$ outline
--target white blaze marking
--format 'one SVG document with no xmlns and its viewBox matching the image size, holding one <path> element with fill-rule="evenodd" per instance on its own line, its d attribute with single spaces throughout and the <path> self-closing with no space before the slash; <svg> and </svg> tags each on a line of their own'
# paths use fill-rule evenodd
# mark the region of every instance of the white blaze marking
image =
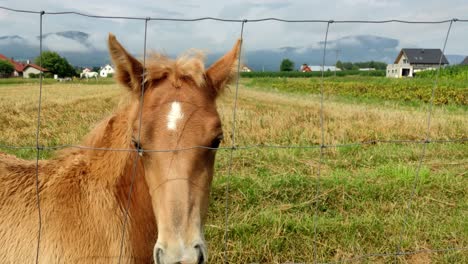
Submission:
<svg viewBox="0 0 468 264">
<path fill-rule="evenodd" d="M 171 109 L 169 113 L 168 114 L 167 119 L 168 121 L 167 126 L 169 130 L 176 130 L 178 121 L 183 118 L 183 114 L 181 110 L 181 106 L 179 102 L 173 102 L 171 105 Z"/>
</svg>

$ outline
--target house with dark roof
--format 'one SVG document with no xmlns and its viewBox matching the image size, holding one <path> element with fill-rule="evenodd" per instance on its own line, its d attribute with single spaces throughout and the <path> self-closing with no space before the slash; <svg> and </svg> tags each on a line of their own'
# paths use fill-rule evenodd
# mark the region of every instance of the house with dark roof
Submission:
<svg viewBox="0 0 468 264">
<path fill-rule="evenodd" d="M 441 66 L 445 66 L 449 64 L 447 59 L 440 49 L 415 49 L 403 48 L 398 55 L 393 64 L 387 65 L 387 69 L 386 76 L 394 78 L 409 77 L 415 76 L 418 72 L 426 70 L 433 70 L 437 68 L 440 61 Z"/>
<path fill-rule="evenodd" d="M 468 65 L 468 56 L 466 56 L 462 62 L 461 61 L 460 65 Z"/>
</svg>

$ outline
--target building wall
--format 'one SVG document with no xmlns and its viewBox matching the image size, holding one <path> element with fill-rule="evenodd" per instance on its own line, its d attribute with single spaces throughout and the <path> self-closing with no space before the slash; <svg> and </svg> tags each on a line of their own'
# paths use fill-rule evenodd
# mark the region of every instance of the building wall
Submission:
<svg viewBox="0 0 468 264">
<path fill-rule="evenodd" d="M 396 63 L 399 65 L 402 65 L 409 64 L 408 61 L 408 60 L 407 56 L 403 53 L 401 57 L 400 56 L 400 60 Z"/>
<path fill-rule="evenodd" d="M 109 73 L 110 74 L 114 74 L 115 72 L 115 71 L 110 65 L 106 65 L 103 69 L 101 69 L 100 73 L 99 73 L 101 77 L 107 77 Z"/>
<path fill-rule="evenodd" d="M 23 78 L 29 78 L 29 74 L 31 73 L 38 74 L 41 72 L 35 68 L 31 67 L 28 67 L 24 69 L 23 74 Z"/>
<path fill-rule="evenodd" d="M 393 78 L 400 78 L 404 77 L 403 74 L 403 69 L 409 69 L 409 74 L 405 77 L 413 77 L 414 75 L 414 66 L 408 63 L 408 59 L 404 53 L 403 53 L 399 60 L 398 60 L 396 64 L 388 64 L 387 66 L 386 77 Z"/>
<path fill-rule="evenodd" d="M 403 53 L 399 60 L 394 64 L 391 64 L 387 65 L 386 77 L 395 78 L 399 78 L 403 77 L 403 69 L 409 69 L 409 75 L 405 77 L 412 77 L 418 72 L 426 70 L 433 70 L 437 69 L 438 65 L 439 64 L 409 64 L 408 59 L 404 53 Z M 446 65 L 441 65 L 444 66 Z"/>
<path fill-rule="evenodd" d="M 387 66 L 386 77 L 393 78 L 400 78 L 404 77 L 403 74 L 403 69 L 407 69 L 409 70 L 409 74 L 405 77 L 413 77 L 414 69 L 412 65 L 403 63 L 401 64 L 388 64 Z"/>
</svg>

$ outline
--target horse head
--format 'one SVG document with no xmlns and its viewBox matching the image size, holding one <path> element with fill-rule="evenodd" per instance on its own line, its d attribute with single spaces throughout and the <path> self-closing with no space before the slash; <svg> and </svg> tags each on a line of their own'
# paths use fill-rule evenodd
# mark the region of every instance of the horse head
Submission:
<svg viewBox="0 0 468 264">
<path fill-rule="evenodd" d="M 183 56 L 175 60 L 159 55 L 150 56 L 144 65 L 127 52 L 111 33 L 108 42 L 109 50 L 116 69 L 115 77 L 117 81 L 128 89 L 132 101 L 129 115 L 134 117 L 131 121 L 133 138 L 142 149 L 155 151 L 144 151 L 141 158 L 144 169 L 144 175 L 151 198 L 152 209 L 157 226 L 157 240 L 154 246 L 153 257 L 156 264 L 179 263 L 205 263 L 207 256 L 203 228 L 208 206 L 216 152 L 223 137 L 222 127 L 216 104 L 217 97 L 234 77 L 240 49 L 241 41 L 240 39 L 231 50 L 209 68 L 205 70 L 201 55 Z"/>
</svg>

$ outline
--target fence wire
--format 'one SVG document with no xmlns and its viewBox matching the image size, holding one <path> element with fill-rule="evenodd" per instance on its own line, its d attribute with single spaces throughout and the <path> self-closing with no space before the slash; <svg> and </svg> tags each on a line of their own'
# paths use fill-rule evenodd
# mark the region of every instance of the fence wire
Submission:
<svg viewBox="0 0 468 264">
<path fill-rule="evenodd" d="M 135 153 L 134 163 L 131 177 L 127 200 L 127 203 L 125 209 L 124 218 L 121 236 L 121 240 L 119 256 L 118 263 L 120 264 L 122 260 L 123 253 L 125 241 L 125 233 L 128 221 L 129 216 L 129 212 L 131 204 L 131 197 L 133 193 L 134 183 L 136 179 L 137 172 L 139 159 L 142 154 L 141 149 L 142 149 L 141 144 L 142 113 L 143 112 L 144 96 L 145 89 L 146 67 L 147 32 L 148 24 L 148 18 L 144 24 L 144 34 L 143 57 L 143 71 L 141 77 L 141 87 L 139 103 L 139 113 L 138 130 L 136 142 L 136 149 L 137 153 Z"/>
<path fill-rule="evenodd" d="M 319 144 L 311 145 L 271 145 L 267 144 L 245 145 L 239 145 L 215 148 L 204 146 L 195 146 L 182 148 L 166 149 L 140 149 L 139 153 L 170 152 L 175 152 L 186 151 L 196 149 L 205 149 L 221 151 L 228 151 L 233 149 L 238 150 L 270 149 L 303 149 L 336 148 L 345 148 L 369 145 L 388 144 L 396 144 L 400 145 L 407 144 L 427 144 L 462 143 L 467 142 L 468 138 L 455 138 L 456 139 L 414 140 L 399 139 L 395 140 L 380 140 L 378 139 L 352 143 L 336 144 L 325 144 L 323 145 Z M 72 148 L 85 150 L 102 151 L 131 152 L 135 152 L 135 149 L 125 148 L 102 148 L 79 145 L 67 144 L 63 145 L 40 146 L 42 151 L 50 150 L 58 150 L 68 148 Z M 0 144 L 0 149 L 25 150 L 35 150 L 36 146 L 17 146 Z"/>
<path fill-rule="evenodd" d="M 403 217 L 402 226 L 400 230 L 400 237 L 398 247 L 396 252 L 400 253 L 402 249 L 403 238 L 406 232 L 406 226 L 410 212 L 411 206 L 416 195 L 417 187 L 419 186 L 420 176 L 420 172 L 424 159 L 426 155 L 427 144 L 423 144 L 421 153 L 418 164 L 417 166 L 413 184 L 413 188 L 409 198 L 407 202 L 406 209 Z M 442 52 L 440 56 L 439 61 L 437 68 L 437 71 L 431 93 L 431 97 L 428 110 L 427 117 L 427 122 L 426 137 L 425 141 L 430 141 L 430 133 L 432 113 L 433 105 L 434 103 L 435 91 L 438 86 L 439 79 L 441 66 L 446 47 L 451 29 L 452 27 L 453 21 L 450 21 L 445 38 L 443 44 Z M 396 253 L 393 261 L 397 261 L 398 256 Z"/>
<path fill-rule="evenodd" d="M 38 230 L 36 250 L 36 258 L 35 262 L 39 264 L 40 243 L 41 239 L 42 227 L 42 215 L 40 203 L 40 191 L 39 166 L 39 162 L 40 152 L 42 148 L 39 141 L 41 122 L 42 97 L 42 86 L 43 74 L 41 70 L 39 88 L 38 106 L 37 117 L 36 140 L 36 155 L 35 176 L 36 198 L 38 214 Z M 39 13 L 40 17 L 39 29 L 40 33 L 40 38 L 39 52 L 40 54 L 39 65 L 42 69 L 42 64 L 43 60 L 42 56 L 43 40 L 43 19 L 44 13 L 43 11 Z"/>
<path fill-rule="evenodd" d="M 320 87 L 320 116 L 321 138 L 320 145 L 319 160 L 317 170 L 317 174 L 315 190 L 315 201 L 316 201 L 314 209 L 314 240 L 313 238 L 314 244 L 314 263 L 317 263 L 318 257 L 317 245 L 317 241 L 318 233 L 317 235 L 318 217 L 318 210 L 320 203 L 320 186 L 321 168 L 323 161 L 323 156 L 325 140 L 324 121 L 324 111 L 323 107 L 324 99 L 324 67 L 325 63 L 328 39 L 328 35 L 331 22 L 330 20 L 326 26 L 324 41 L 323 55 L 322 60 L 322 69 Z"/>
<path fill-rule="evenodd" d="M 39 160 L 41 151 L 74 148 L 86 150 L 109 151 L 126 151 L 135 153 L 134 165 L 127 197 L 122 230 L 118 263 L 122 262 L 125 240 L 125 233 L 128 220 L 134 183 L 140 154 L 156 152 L 175 152 L 200 148 L 218 150 L 216 151 L 226 150 L 230 151 L 225 200 L 224 262 L 228 263 L 229 200 L 230 186 L 230 179 L 232 175 L 233 157 L 235 150 L 268 149 L 320 149 L 315 194 L 316 204 L 314 214 L 314 258 L 313 263 L 323 263 L 318 261 L 317 241 L 318 211 L 320 187 L 321 166 L 323 162 L 323 151 L 327 148 L 341 148 L 380 144 L 423 144 L 413 183 L 413 189 L 407 202 L 398 245 L 395 252 L 368 254 L 334 262 L 324 262 L 328 263 L 345 263 L 375 257 L 393 257 L 396 263 L 399 256 L 411 255 L 421 253 L 436 253 L 454 251 L 467 251 L 468 247 L 452 248 L 429 250 L 402 251 L 403 237 L 406 231 L 406 224 L 419 182 L 420 170 L 426 154 L 427 145 L 431 143 L 467 143 L 468 138 L 442 139 L 430 140 L 431 119 L 435 93 L 438 83 L 443 55 L 445 51 L 451 29 L 454 22 L 468 22 L 468 19 L 461 19 L 455 18 L 443 20 L 429 21 L 403 20 L 394 19 L 386 20 L 315 20 L 311 19 L 297 20 L 290 20 L 277 18 L 245 19 L 227 19 L 211 17 L 205 17 L 185 19 L 179 18 L 144 17 L 116 16 L 108 16 L 88 14 L 73 11 L 57 12 L 36 11 L 16 9 L 0 6 L 1 10 L 19 13 L 39 14 L 39 43 L 40 65 L 42 69 L 43 37 L 43 15 L 74 15 L 92 18 L 107 19 L 140 20 L 144 21 L 143 72 L 141 88 L 138 131 L 136 142 L 136 149 L 97 148 L 70 144 L 51 146 L 42 146 L 39 141 L 41 122 L 42 84 L 43 76 L 42 71 L 40 76 L 36 136 L 36 146 L 28 146 L 0 145 L 0 149 L 27 149 L 36 150 L 36 192 L 38 215 L 38 231 L 35 263 L 39 263 L 42 222 L 40 198 Z M 312 145 L 270 145 L 264 144 L 237 146 L 235 141 L 240 71 L 240 55 L 238 59 L 236 87 L 233 111 L 232 143 L 230 147 L 211 148 L 204 146 L 197 146 L 175 149 L 142 149 L 140 143 L 142 120 L 142 113 L 145 84 L 147 35 L 148 21 L 159 21 L 190 22 L 209 20 L 223 22 L 241 23 L 240 37 L 242 42 L 239 51 L 239 55 L 242 51 L 244 27 L 247 22 L 253 23 L 258 22 L 272 21 L 288 23 L 326 23 L 326 28 L 322 62 L 320 92 L 320 117 L 321 137 L 320 144 Z M 344 23 L 381 24 L 393 23 L 412 24 L 442 24 L 449 23 L 431 94 L 427 116 L 427 126 L 425 140 L 408 140 L 404 139 L 390 140 L 372 140 L 360 142 L 339 144 L 325 144 L 325 136 L 323 112 L 324 108 L 324 69 L 329 30 L 332 23 Z"/>
<path fill-rule="evenodd" d="M 225 235 L 224 242 L 224 261 L 226 264 L 229 263 L 227 257 L 228 248 L 229 214 L 229 201 L 230 183 L 230 179 L 232 175 L 232 171 L 234 150 L 236 150 L 236 137 L 235 139 L 236 131 L 236 123 L 237 115 L 239 83 L 240 77 L 241 57 L 242 47 L 244 42 L 243 38 L 244 32 L 244 26 L 247 21 L 242 21 L 241 26 L 240 37 L 241 43 L 238 51 L 236 87 L 235 94 L 233 110 L 233 116 L 231 138 L 231 148 L 229 160 L 229 167 L 227 176 L 227 180 L 225 192 L 225 232 L 224 237 Z"/>
</svg>

